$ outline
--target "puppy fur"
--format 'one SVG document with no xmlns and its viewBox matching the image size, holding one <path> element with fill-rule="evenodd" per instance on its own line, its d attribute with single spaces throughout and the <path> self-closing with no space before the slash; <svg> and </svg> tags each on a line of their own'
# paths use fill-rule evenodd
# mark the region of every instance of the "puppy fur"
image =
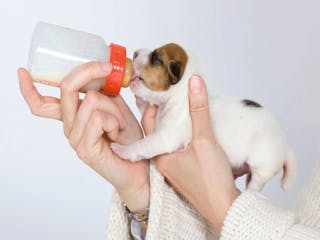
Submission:
<svg viewBox="0 0 320 240">
<path fill-rule="evenodd" d="M 147 103 L 158 105 L 155 131 L 143 139 L 128 145 L 121 145 L 114 143 L 111 146 L 114 152 L 122 158 L 134 161 L 151 158 L 158 155 L 175 151 L 182 148 L 186 148 L 190 142 L 192 129 L 189 110 L 188 91 L 188 81 L 193 74 L 201 75 L 195 59 L 180 46 L 176 44 L 167 44 L 153 51 L 141 49 L 134 53 L 133 65 L 135 76 L 130 86 L 137 99 L 137 104 L 142 114 Z M 283 168 L 282 189 L 287 190 L 293 182 L 295 175 L 295 164 L 294 155 L 287 142 L 283 132 L 272 115 L 259 104 L 253 101 L 217 96 L 211 96 L 209 103 L 212 128 L 215 138 L 226 154 L 233 169 L 240 169 L 245 166 L 249 166 L 248 188 L 259 192 L 268 180 Z"/>
</svg>

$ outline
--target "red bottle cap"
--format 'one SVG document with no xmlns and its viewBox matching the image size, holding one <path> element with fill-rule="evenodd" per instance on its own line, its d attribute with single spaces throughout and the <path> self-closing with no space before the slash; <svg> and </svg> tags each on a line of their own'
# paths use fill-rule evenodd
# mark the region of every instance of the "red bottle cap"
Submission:
<svg viewBox="0 0 320 240">
<path fill-rule="evenodd" d="M 112 70 L 110 74 L 106 77 L 106 80 L 104 88 L 104 93 L 108 95 L 115 96 L 119 94 L 121 88 L 124 75 L 125 66 L 126 60 L 126 48 L 117 44 L 112 43 L 109 45 L 110 53 L 110 62 L 112 65 Z"/>
</svg>

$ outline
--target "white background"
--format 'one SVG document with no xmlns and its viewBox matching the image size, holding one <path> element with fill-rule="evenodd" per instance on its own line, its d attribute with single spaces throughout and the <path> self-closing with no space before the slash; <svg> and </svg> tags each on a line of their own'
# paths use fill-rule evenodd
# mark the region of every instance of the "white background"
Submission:
<svg viewBox="0 0 320 240">
<path fill-rule="evenodd" d="M 162 1 L 137 0 L 133 1 L 84 0 L 54 1 L 32 0 L 0 0 L 0 63 L 1 76 L 0 105 L 1 109 L 0 140 L 0 239 L 48 239 L 105 239 L 108 209 L 113 190 L 111 186 L 78 159 L 65 139 L 60 123 L 52 120 L 38 118 L 32 115 L 20 95 L 16 73 L 17 67 L 26 65 L 31 35 L 35 23 L 40 20 L 101 35 L 108 42 L 112 41 L 126 46 L 130 55 L 138 48 L 143 47 L 154 48 L 168 42 L 177 42 L 196 53 L 201 61 L 208 86 L 211 92 L 255 99 L 268 109 L 274 113 L 288 136 L 288 140 L 296 153 L 298 164 L 298 174 L 297 181 L 292 191 L 285 194 L 279 188 L 280 174 L 270 182 L 263 192 L 275 202 L 286 208 L 293 208 L 297 201 L 297 195 L 310 174 L 317 155 L 317 147 L 320 142 L 319 78 L 320 74 L 320 2 L 308 0 L 302 1 L 295 0 L 241 1 L 232 0 Z M 56 88 L 40 87 L 41 92 L 45 94 L 59 94 Z M 134 108 L 133 98 L 129 91 L 122 92 L 132 108 Z"/>
</svg>

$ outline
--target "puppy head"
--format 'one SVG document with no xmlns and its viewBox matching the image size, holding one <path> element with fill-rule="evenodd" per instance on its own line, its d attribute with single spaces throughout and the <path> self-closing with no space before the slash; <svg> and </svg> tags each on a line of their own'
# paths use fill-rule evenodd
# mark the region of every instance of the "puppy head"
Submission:
<svg viewBox="0 0 320 240">
<path fill-rule="evenodd" d="M 133 81 L 133 85 L 137 88 L 137 81 L 146 86 L 149 90 L 154 91 L 165 91 L 169 89 L 171 85 L 177 84 L 182 77 L 188 60 L 187 54 L 183 48 L 177 44 L 171 43 L 151 51 L 145 49 L 141 49 L 135 52 L 133 58 L 133 68 L 135 73 L 135 77 Z M 135 89 L 132 87 L 133 91 Z"/>
</svg>

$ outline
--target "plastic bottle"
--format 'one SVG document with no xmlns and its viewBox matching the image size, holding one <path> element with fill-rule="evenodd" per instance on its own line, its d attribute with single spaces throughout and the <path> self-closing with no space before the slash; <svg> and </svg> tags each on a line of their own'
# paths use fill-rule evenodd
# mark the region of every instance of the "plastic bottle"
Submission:
<svg viewBox="0 0 320 240">
<path fill-rule="evenodd" d="M 111 62 L 113 67 L 110 75 L 105 79 L 98 79 L 91 82 L 80 90 L 85 92 L 90 89 L 99 90 L 103 90 L 105 94 L 111 95 L 115 95 L 119 94 L 121 87 L 125 87 L 129 86 L 133 73 L 131 60 L 126 57 L 126 48 L 112 43 L 108 46 L 102 38 L 96 35 L 67 28 L 47 23 L 39 22 L 36 26 L 33 34 L 29 56 L 28 66 L 31 76 L 35 82 L 45 83 L 54 86 L 59 86 L 62 80 L 72 69 L 81 64 L 92 61 Z"/>
</svg>

